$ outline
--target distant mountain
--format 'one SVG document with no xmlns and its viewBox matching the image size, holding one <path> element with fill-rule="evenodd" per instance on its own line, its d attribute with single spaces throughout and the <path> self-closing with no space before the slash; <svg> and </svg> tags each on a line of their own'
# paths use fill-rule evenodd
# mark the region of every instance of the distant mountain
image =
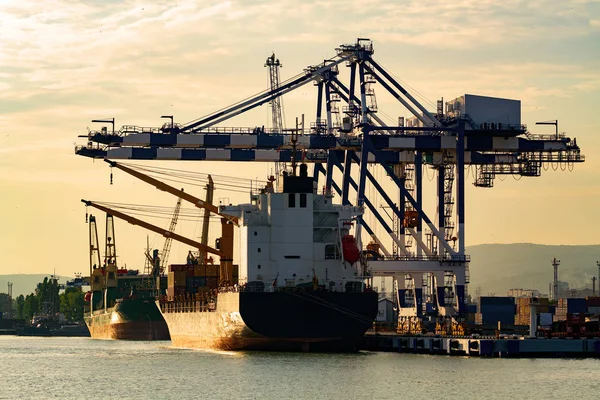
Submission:
<svg viewBox="0 0 600 400">
<path fill-rule="evenodd" d="M 37 286 L 37 284 L 43 281 L 46 277 L 50 278 L 50 274 L 14 274 L 10 275 L 0 275 L 0 293 L 8 293 L 8 282 L 13 283 L 12 292 L 13 290 L 13 298 L 17 298 L 21 294 L 25 296 L 33 292 Z M 57 276 L 59 284 L 65 284 L 69 280 L 74 279 L 71 277 Z"/>
<path fill-rule="evenodd" d="M 600 259 L 600 245 L 593 245 L 571 246 L 563 245 L 557 246 L 526 243 L 516 244 L 485 244 L 467 247 L 466 252 L 471 256 L 470 271 L 471 276 L 469 292 L 474 295 L 477 287 L 481 287 L 482 294 L 494 293 L 498 295 L 505 295 L 510 288 L 529 288 L 539 290 L 543 293 L 548 293 L 549 285 L 553 278 L 553 269 L 551 262 L 554 257 L 561 261 L 558 270 L 559 281 L 569 282 L 570 288 L 591 288 L 592 284 L 591 278 L 598 275 L 598 269 L 596 261 Z"/>
</svg>

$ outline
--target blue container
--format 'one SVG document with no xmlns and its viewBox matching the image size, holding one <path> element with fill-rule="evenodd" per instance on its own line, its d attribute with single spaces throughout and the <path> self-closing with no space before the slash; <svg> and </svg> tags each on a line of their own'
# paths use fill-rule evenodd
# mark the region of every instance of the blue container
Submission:
<svg viewBox="0 0 600 400">
<path fill-rule="evenodd" d="M 567 303 L 567 312 L 570 313 L 583 313 L 587 312 L 587 303 L 585 298 L 568 298 L 570 299 L 566 299 Z"/>
<path fill-rule="evenodd" d="M 511 313 L 514 315 L 516 311 L 516 305 L 513 304 L 511 305 L 492 306 L 490 305 L 484 306 L 480 308 L 479 312 L 483 314 L 492 313 Z"/>
<path fill-rule="evenodd" d="M 548 306 L 548 312 L 552 314 L 553 316 L 556 312 L 556 307 L 555 305 L 552 305 Z"/>
<path fill-rule="evenodd" d="M 467 308 L 467 313 L 476 313 L 477 311 L 477 305 L 475 304 L 469 304 Z"/>
<path fill-rule="evenodd" d="M 495 297 L 490 296 L 486 297 L 480 297 L 479 302 L 479 306 L 481 307 L 488 306 L 499 306 L 506 305 L 506 306 L 515 304 L 514 297 Z"/>
<path fill-rule="evenodd" d="M 482 314 L 482 323 L 485 325 L 491 324 L 495 325 L 499 320 L 502 325 L 514 325 L 514 319 L 515 315 L 514 312 L 496 312 L 494 313 L 486 313 Z"/>
</svg>

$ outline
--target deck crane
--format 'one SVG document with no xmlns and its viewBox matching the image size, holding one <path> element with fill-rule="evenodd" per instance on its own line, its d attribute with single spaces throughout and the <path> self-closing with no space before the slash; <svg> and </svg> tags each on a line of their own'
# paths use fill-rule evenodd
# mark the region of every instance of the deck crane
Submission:
<svg viewBox="0 0 600 400">
<path fill-rule="evenodd" d="M 204 211 L 202 228 L 201 243 L 207 246 L 208 242 L 208 236 L 210 212 L 209 208 L 205 206 Z M 207 189 L 205 204 L 212 205 L 213 201 L 214 189 L 214 183 L 210 174 L 208 177 L 208 182 L 206 186 L 206 191 Z M 200 252 L 200 258 L 201 262 L 206 263 L 207 261 L 207 256 L 205 252 Z"/>
<path fill-rule="evenodd" d="M 120 163 L 106 159 L 104 160 L 111 166 L 119 169 L 141 180 L 154 186 L 158 189 L 172 194 L 195 205 L 196 207 L 208 210 L 214 214 L 218 215 L 236 225 L 238 225 L 238 217 L 220 213 L 217 207 L 183 191 L 175 188 L 147 175 L 141 173 Z"/>
<path fill-rule="evenodd" d="M 165 240 L 162 253 L 161 252 L 160 270 L 157 275 L 161 275 L 164 273 L 167 262 L 169 257 L 172 240 L 171 236 L 168 236 Z M 181 206 L 181 198 L 179 198 L 176 205 L 170 224 L 169 228 L 169 232 L 174 233 L 177 223 Z"/>
<path fill-rule="evenodd" d="M 166 237 L 162 252 L 161 251 L 160 256 L 157 261 L 157 259 L 151 255 L 149 249 L 146 250 L 145 254 L 148 261 L 152 268 L 150 272 L 153 278 L 163 275 L 168 261 L 172 240 L 170 236 Z M 178 219 L 181 206 L 181 198 L 179 198 L 176 204 L 169 228 L 169 232 L 172 233 L 174 232 Z"/>
<path fill-rule="evenodd" d="M 171 238 L 185 244 L 197 249 L 201 252 L 214 254 L 220 257 L 220 273 L 221 281 L 229 284 L 232 280 L 233 246 L 233 222 L 223 217 L 221 221 L 222 231 L 222 235 L 219 242 L 219 249 L 212 248 L 194 240 L 169 231 L 134 217 L 92 201 L 82 199 L 81 201 L 87 206 L 93 207 L 105 212 L 110 215 L 124 220 L 131 224 L 140 226 L 154 232 L 162 235 L 167 238 Z"/>
</svg>

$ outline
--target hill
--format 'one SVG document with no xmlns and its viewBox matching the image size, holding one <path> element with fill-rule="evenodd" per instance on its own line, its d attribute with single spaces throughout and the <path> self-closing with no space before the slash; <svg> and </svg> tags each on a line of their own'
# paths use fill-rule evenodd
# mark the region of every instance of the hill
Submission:
<svg viewBox="0 0 600 400">
<path fill-rule="evenodd" d="M 34 291 L 38 283 L 42 282 L 47 277 L 51 276 L 48 274 L 9 274 L 7 275 L 0 275 L 0 293 L 7 293 L 8 289 L 7 284 L 9 282 L 13 283 L 13 298 L 15 298 L 22 294 L 22 295 L 26 296 Z M 73 277 L 57 276 L 59 284 L 63 284 L 72 279 Z"/>
<path fill-rule="evenodd" d="M 470 293 L 474 295 L 477 287 L 481 287 L 482 294 L 494 293 L 498 295 L 505 295 L 510 288 L 528 288 L 537 289 L 544 293 L 548 293 L 549 284 L 553 279 L 553 268 L 550 261 L 555 257 L 561 261 L 559 268 L 559 280 L 569 283 L 570 288 L 591 288 L 592 284 L 591 277 L 598 274 L 597 260 L 600 260 L 600 245 L 565 246 L 546 245 L 527 243 L 515 244 L 485 244 L 467 247 L 466 251 L 471 257 L 470 270 L 471 278 Z"/>
</svg>

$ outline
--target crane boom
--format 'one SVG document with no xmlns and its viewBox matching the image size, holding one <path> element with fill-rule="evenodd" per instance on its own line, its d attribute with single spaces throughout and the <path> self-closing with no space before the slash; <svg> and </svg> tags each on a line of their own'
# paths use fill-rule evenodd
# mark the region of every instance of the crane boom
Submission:
<svg viewBox="0 0 600 400">
<path fill-rule="evenodd" d="M 168 261 L 172 240 L 171 235 L 166 237 L 163 249 L 160 265 L 160 275 L 163 274 Z M 170 234 L 174 233 L 178 218 L 181 206 L 181 198 L 179 198 L 176 204 L 172 219 L 170 223 L 169 230 Z M 202 242 L 203 246 L 207 244 L 207 242 Z"/>
<path fill-rule="evenodd" d="M 88 206 L 91 206 L 124 220 L 134 225 L 137 225 L 162 235 L 167 238 L 170 237 L 173 239 L 198 249 L 203 252 L 214 254 L 220 257 L 227 256 L 227 254 L 208 246 L 204 245 L 201 243 L 174 233 L 128 215 L 101 205 L 88 200 L 81 199 L 81 201 Z"/>
<path fill-rule="evenodd" d="M 220 213 L 217 207 L 185 192 L 149 176 L 141 173 L 114 161 L 109 160 L 105 158 L 104 161 L 108 163 L 112 167 L 117 168 L 141 180 L 154 186 L 158 189 L 172 194 L 195 205 L 196 207 L 209 210 L 209 211 L 222 217 L 232 222 L 236 225 L 238 225 L 238 218 L 236 217 Z"/>
<path fill-rule="evenodd" d="M 201 244 L 207 245 L 208 242 L 209 224 L 210 211 L 209 208 L 205 208 L 204 211 L 202 229 Z M 205 203 L 212 205 L 213 200 L 214 188 L 214 183 L 210 174 L 208 177 L 208 183 L 206 187 L 207 192 L 206 195 L 206 199 Z M 202 253 L 200 258 L 204 263 L 206 258 L 206 253 Z"/>
</svg>

